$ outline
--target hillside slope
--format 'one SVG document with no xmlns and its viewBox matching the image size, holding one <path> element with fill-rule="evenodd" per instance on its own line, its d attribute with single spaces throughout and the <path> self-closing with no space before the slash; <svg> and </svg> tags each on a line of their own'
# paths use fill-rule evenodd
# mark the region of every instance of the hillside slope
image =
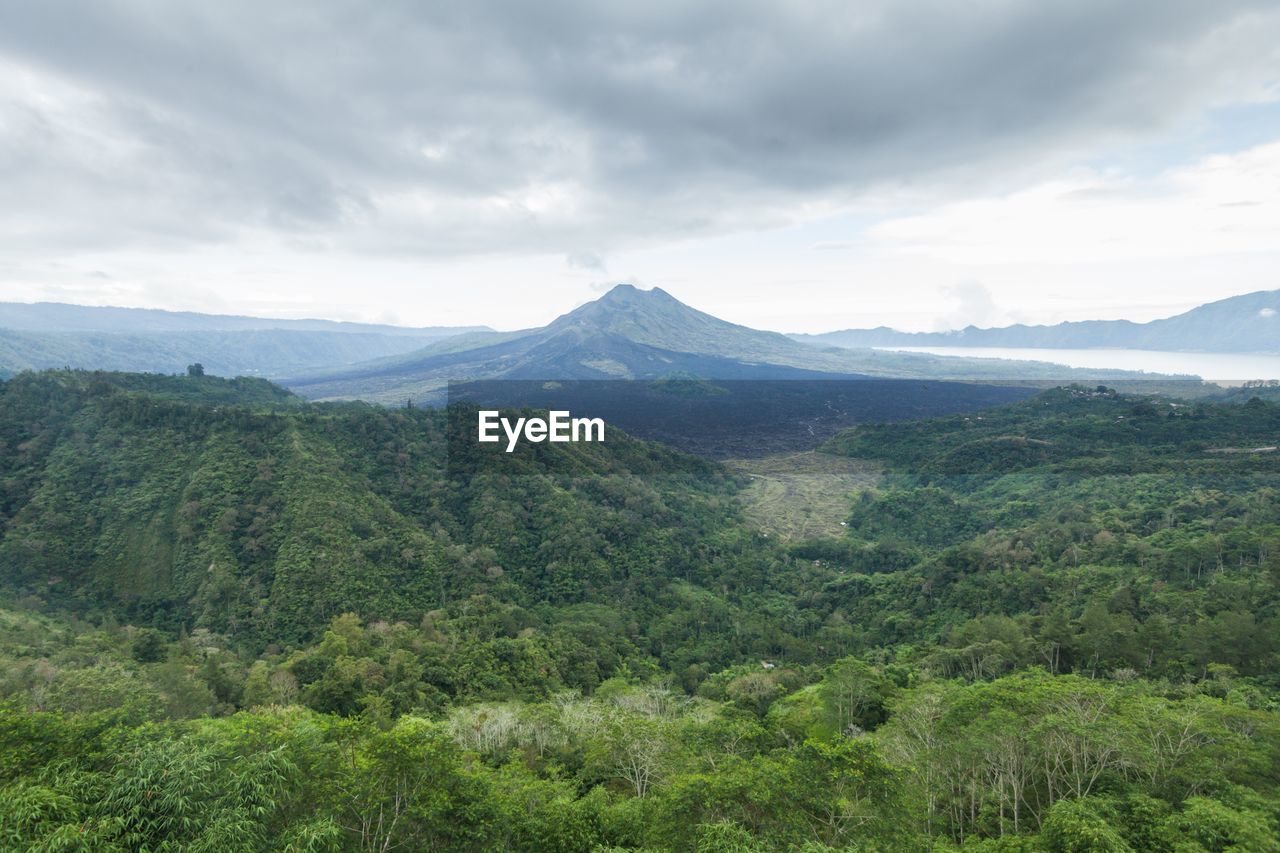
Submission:
<svg viewBox="0 0 1280 853">
<path fill-rule="evenodd" d="M 1252 399 L 1242 404 L 1181 403 L 1070 386 L 977 414 L 856 427 L 820 453 L 746 466 L 744 474 L 773 478 L 771 495 L 745 495 L 720 467 L 624 438 L 565 454 L 565 471 L 552 475 L 534 453 L 505 473 L 451 478 L 439 460 L 442 413 L 301 402 L 261 380 L 51 372 L 0 383 L 0 819 L 13 848 L 173 846 L 258 850 L 277 837 L 354 850 L 369 838 L 349 816 L 403 812 L 401 846 L 515 849 L 847 849 L 851 843 L 916 850 L 986 842 L 1036 849 L 1200 849 L 1269 850 L 1276 835 L 1280 673 L 1280 406 Z M 777 491 L 795 488 L 829 494 L 833 503 L 787 520 L 795 539 L 779 542 Z M 1012 766 L 1026 810 L 1018 827 L 1001 820 Z"/>
<path fill-rule="evenodd" d="M 289 396 L 226 398 L 233 385 L 222 380 L 57 372 L 22 375 L 0 386 L 0 584 L 14 596 L 29 596 L 82 613 L 111 608 L 128 618 L 173 629 L 205 627 L 255 642 L 303 640 L 341 612 L 358 611 L 405 619 L 482 592 L 513 604 L 627 601 L 646 608 L 673 577 L 698 578 L 717 569 L 696 556 L 696 537 L 724 523 L 729 514 L 725 473 L 707 463 L 613 433 L 608 445 L 555 447 L 573 464 L 553 476 L 535 468 L 517 480 L 492 474 L 454 480 L 446 476 L 444 412 L 291 405 Z"/>
</svg>

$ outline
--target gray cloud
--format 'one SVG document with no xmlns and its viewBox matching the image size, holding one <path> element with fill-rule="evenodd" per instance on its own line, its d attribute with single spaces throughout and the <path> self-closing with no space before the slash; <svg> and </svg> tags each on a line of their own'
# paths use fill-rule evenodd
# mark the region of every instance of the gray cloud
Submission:
<svg viewBox="0 0 1280 853">
<path fill-rule="evenodd" d="M 265 237 L 306 249 L 408 255 L 545 251 L 585 258 L 581 245 L 609 253 L 664 240 L 786 223 L 808 210 L 843 205 L 880 188 L 979 184 L 1162 129 L 1210 105 L 1259 95 L 1280 60 L 1280 16 L 1270 2 L 947 2 L 653 3 L 267 3 L 232 0 L 203 4 L 111 1 L 5 5 L 0 11 L 0 60 L 8 82 L 0 98 L 0 216 L 9 255 L 132 247 L 155 251 Z"/>
</svg>

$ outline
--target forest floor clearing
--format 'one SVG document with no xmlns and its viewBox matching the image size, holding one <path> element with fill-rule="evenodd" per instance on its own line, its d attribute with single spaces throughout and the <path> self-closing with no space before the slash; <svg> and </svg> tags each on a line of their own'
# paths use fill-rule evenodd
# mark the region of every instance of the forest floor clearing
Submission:
<svg viewBox="0 0 1280 853">
<path fill-rule="evenodd" d="M 732 469 L 750 477 L 750 483 L 740 495 L 747 518 L 766 532 L 785 540 L 840 536 L 849 513 L 852 495 L 874 485 L 881 475 L 881 469 L 873 463 L 816 451 L 806 451 L 774 455 L 763 458 L 726 460 L 726 464 Z"/>
</svg>

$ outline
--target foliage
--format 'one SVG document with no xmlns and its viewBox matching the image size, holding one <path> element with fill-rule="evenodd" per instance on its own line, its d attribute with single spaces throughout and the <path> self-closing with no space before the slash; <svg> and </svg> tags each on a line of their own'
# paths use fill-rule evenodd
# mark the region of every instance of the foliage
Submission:
<svg viewBox="0 0 1280 853">
<path fill-rule="evenodd" d="M 64 372 L 19 376 L 0 387 L 0 730 L 0 846 L 6 849 L 1021 850 L 1267 850 L 1276 847 L 1280 801 L 1280 457 L 1256 450 L 1279 431 L 1280 408 L 1267 403 L 1175 405 L 1098 390 L 1062 389 L 979 415 L 855 429 L 831 448 L 888 473 L 848 507 L 846 535 L 784 544 L 755 532 L 739 510 L 740 481 L 720 466 L 627 438 L 558 460 L 521 459 L 510 472 L 452 477 L 443 457 L 447 412 L 304 404 L 211 377 L 142 377 Z"/>
</svg>

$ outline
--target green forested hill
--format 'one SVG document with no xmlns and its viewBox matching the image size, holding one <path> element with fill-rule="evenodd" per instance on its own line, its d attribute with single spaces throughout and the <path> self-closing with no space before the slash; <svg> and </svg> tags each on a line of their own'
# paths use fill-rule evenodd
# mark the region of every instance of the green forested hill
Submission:
<svg viewBox="0 0 1280 853">
<path fill-rule="evenodd" d="M 719 465 L 632 440 L 569 447 L 554 470 L 527 459 L 500 474 L 454 475 L 444 461 L 444 412 L 303 403 L 263 382 L 57 372 L 21 375 L 0 388 L 0 846 L 16 849 L 284 849 L 755 850 L 1273 850 L 1280 835 L 1280 451 L 1280 405 L 1264 402 L 1179 404 L 1081 388 L 1056 389 L 1014 405 L 946 418 L 855 428 L 826 448 L 885 470 L 876 485 L 849 497 L 845 536 L 778 543 L 739 513 L 740 481 Z"/>
<path fill-rule="evenodd" d="M 1256 400 L 1240 405 L 1193 405 L 1129 398 L 1106 391 L 1077 388 L 1051 391 L 1023 403 L 977 415 L 851 430 L 832 443 L 840 453 L 882 459 L 892 472 L 877 488 L 860 494 L 847 524 L 851 535 L 831 556 L 867 573 L 841 580 L 852 618 L 867 627 L 878 640 L 913 641 L 923 627 L 946 638 L 934 658 L 947 672 L 966 665 L 993 674 L 1032 664 L 1093 673 L 1126 669 L 1184 677 L 1223 662 L 1276 683 L 1280 643 L 1280 406 Z"/>
<path fill-rule="evenodd" d="M 617 435 L 604 455 L 593 447 L 572 445 L 582 464 L 571 474 L 448 478 L 445 471 L 445 416 L 437 410 L 289 406 L 296 401 L 266 383 L 199 378 L 70 373 L 24 375 L 2 386 L 0 433 L 5 441 L 0 569 L 9 588 L 79 612 L 113 612 L 171 630 L 202 627 L 262 643 L 312 638 L 336 615 L 353 610 L 386 618 L 408 618 L 477 594 L 520 605 L 644 600 L 660 593 L 666 582 L 705 575 L 702 538 L 725 526 L 727 476 L 707 463 Z M 246 388 L 241 406 L 213 405 Z"/>
</svg>

